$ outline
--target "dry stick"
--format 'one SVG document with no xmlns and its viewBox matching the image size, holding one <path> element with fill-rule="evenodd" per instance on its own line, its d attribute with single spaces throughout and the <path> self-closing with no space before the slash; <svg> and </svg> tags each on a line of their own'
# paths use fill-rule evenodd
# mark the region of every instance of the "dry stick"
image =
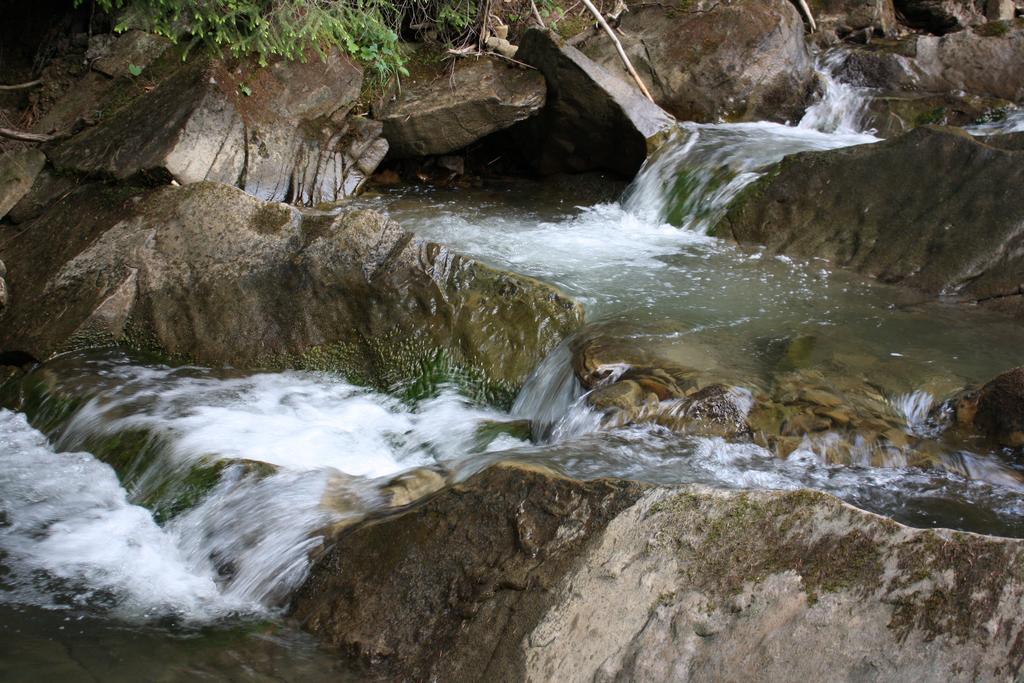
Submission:
<svg viewBox="0 0 1024 683">
<path fill-rule="evenodd" d="M 611 28 L 607 23 L 603 16 L 590 0 L 581 0 L 587 9 L 594 15 L 601 26 L 611 39 L 615 46 L 621 59 L 643 94 L 653 103 L 654 100 L 632 65 L 621 44 Z"/>
<path fill-rule="evenodd" d="M 806 0 L 798 0 L 798 3 L 802 12 L 803 12 L 807 19 L 810 26 L 811 32 L 816 32 L 816 23 L 809 7 Z"/>
<path fill-rule="evenodd" d="M 7 85 L 0 85 L 0 92 L 10 92 L 27 89 L 43 84 L 41 78 L 36 80 L 19 84 Z"/>
<path fill-rule="evenodd" d="M 0 127 L 0 137 L 4 137 L 15 140 L 26 142 L 46 142 L 66 137 L 70 134 L 68 133 L 60 133 L 51 135 L 32 133 L 5 128 Z"/>
<path fill-rule="evenodd" d="M 544 22 L 534 1 L 535 0 L 530 0 L 530 4 L 532 13 L 541 28 L 547 28 Z"/>
</svg>

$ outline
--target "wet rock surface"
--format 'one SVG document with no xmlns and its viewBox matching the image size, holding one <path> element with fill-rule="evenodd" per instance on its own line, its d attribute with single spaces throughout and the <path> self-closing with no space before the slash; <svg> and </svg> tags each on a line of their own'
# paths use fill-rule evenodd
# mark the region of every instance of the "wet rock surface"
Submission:
<svg viewBox="0 0 1024 683">
<path fill-rule="evenodd" d="M 537 470 L 501 467 L 488 469 L 469 483 L 448 488 L 402 518 L 367 524 L 342 536 L 342 540 L 325 554 L 295 598 L 295 617 L 327 644 L 382 673 L 399 678 L 512 679 L 523 673 L 519 642 L 537 622 L 548 605 L 550 588 L 565 572 L 596 531 L 637 499 L 643 488 L 635 483 L 610 481 L 580 483 Z"/>
<path fill-rule="evenodd" d="M 1024 368 L 1015 368 L 1000 375 L 976 390 L 967 392 L 953 399 L 951 406 L 958 426 L 977 433 L 1001 446 L 1017 449 L 1024 449 Z"/>
<path fill-rule="evenodd" d="M 377 675 L 398 678 L 545 680 L 739 678 L 746 680 L 821 679 L 904 676 L 956 680 L 1014 677 L 1021 665 L 1021 625 L 1017 617 L 1024 602 L 1022 542 L 945 530 L 913 530 L 815 492 L 724 492 L 698 487 L 658 488 L 614 480 L 582 482 L 512 465 L 497 465 L 399 515 L 387 517 L 342 534 L 318 562 L 294 600 L 294 616 L 320 640 Z"/>
<path fill-rule="evenodd" d="M 583 319 L 580 307 L 550 287 L 530 279 L 497 271 L 452 253 L 443 246 L 419 241 L 384 216 L 368 211 L 305 215 L 287 205 L 264 203 L 234 188 L 212 182 L 146 191 L 121 187 L 87 186 L 58 203 L 2 248 L 2 256 L 11 267 L 7 279 L 13 300 L 0 335 L 0 348 L 43 359 L 64 350 L 117 343 L 207 364 L 243 367 L 302 367 L 345 372 L 352 379 L 382 386 L 455 367 L 502 393 L 513 390 L 548 351 Z"/>
<path fill-rule="evenodd" d="M 954 129 L 923 127 L 890 141 L 829 152 L 799 154 L 788 158 L 741 194 L 717 228 L 717 234 L 744 243 L 762 243 L 772 251 L 803 256 L 817 256 L 888 282 L 919 288 L 930 294 L 982 302 L 1017 296 L 1024 273 L 1024 263 L 1019 248 L 1024 205 L 1016 189 L 1024 179 L 1021 152 L 999 148 Z"/>
<path fill-rule="evenodd" d="M 450 74 L 447 69 L 433 78 L 424 78 L 417 82 L 403 80 L 401 92 L 393 94 L 383 106 L 374 109 L 374 117 L 383 124 L 383 135 L 390 145 L 389 157 L 396 158 L 446 154 L 462 149 L 490 134 L 509 127 L 536 114 L 544 106 L 546 90 L 544 78 L 539 72 L 499 61 L 495 58 L 483 58 L 478 60 L 457 62 Z"/>
<path fill-rule="evenodd" d="M 794 5 L 785 0 L 731 0 L 724 2 L 695 2 L 680 6 L 642 5 L 624 14 L 619 29 L 628 56 L 658 104 L 680 120 L 703 122 L 726 120 L 797 120 L 815 87 L 813 64 L 804 36 L 804 26 Z M 591 59 L 626 81 L 630 79 L 612 42 L 602 33 L 598 33 L 581 47 Z"/>
<path fill-rule="evenodd" d="M 644 97 L 633 85 L 622 80 L 549 31 L 531 28 L 525 32 L 516 58 L 537 68 L 547 81 L 547 101 L 541 113 L 518 127 L 518 139 L 527 147 L 535 169 L 544 175 L 565 172 L 607 171 L 630 179 L 637 172 L 649 154 L 663 141 L 665 133 L 674 122 L 670 115 Z"/>
</svg>

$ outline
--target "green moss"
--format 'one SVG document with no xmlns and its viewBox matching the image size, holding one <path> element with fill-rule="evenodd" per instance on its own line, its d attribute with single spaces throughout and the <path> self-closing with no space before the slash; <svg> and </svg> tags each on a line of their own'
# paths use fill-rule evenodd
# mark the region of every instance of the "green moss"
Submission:
<svg viewBox="0 0 1024 683">
<path fill-rule="evenodd" d="M 942 125 L 946 122 L 948 111 L 946 107 L 937 107 L 930 110 L 920 112 L 913 118 L 913 126 L 936 125 Z"/>
<path fill-rule="evenodd" d="M 745 584 L 759 582 L 774 574 L 792 570 L 800 575 L 810 603 L 816 601 L 821 594 L 846 590 L 872 591 L 877 588 L 883 569 L 877 544 L 867 531 L 859 528 L 840 534 L 809 534 L 802 531 L 823 512 L 841 510 L 841 503 L 824 494 L 807 489 L 783 494 L 768 495 L 741 493 L 721 497 L 717 494 L 700 494 L 685 492 L 662 501 L 656 512 L 685 516 L 699 529 L 700 537 L 694 546 L 682 548 L 685 580 L 722 599 L 741 593 Z"/>
<path fill-rule="evenodd" d="M 923 631 L 928 637 L 950 635 L 963 640 L 976 637 L 986 626 L 1002 597 L 1006 583 L 1024 576 L 1024 563 L 1015 546 L 964 533 L 950 533 L 928 532 L 916 536 L 901 547 L 898 556 L 899 578 L 896 582 L 893 614 L 888 626 L 903 635 L 915 629 Z M 1009 632 L 1011 624 L 1000 624 L 1000 631 Z M 953 572 L 949 581 L 942 578 L 946 572 Z"/>
<path fill-rule="evenodd" d="M 1002 37 L 1007 35 L 1010 31 L 1010 21 L 992 21 L 979 26 L 974 29 L 975 33 L 981 36 L 988 37 Z"/>
</svg>

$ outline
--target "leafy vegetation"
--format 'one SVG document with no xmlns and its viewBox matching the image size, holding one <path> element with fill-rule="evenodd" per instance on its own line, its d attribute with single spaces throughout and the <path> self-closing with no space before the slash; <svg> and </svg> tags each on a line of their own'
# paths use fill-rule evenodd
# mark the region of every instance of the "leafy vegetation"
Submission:
<svg viewBox="0 0 1024 683">
<path fill-rule="evenodd" d="M 382 78 L 404 71 L 403 60 L 398 48 L 398 36 L 394 27 L 395 9 L 389 0 L 95 0 L 98 8 L 117 17 L 116 31 L 138 28 L 163 36 L 174 42 L 201 43 L 219 54 L 226 52 L 236 57 L 254 56 L 263 66 L 274 56 L 290 60 L 303 59 L 311 50 L 322 54 L 326 46 L 337 45 L 368 66 Z M 75 0 L 77 5 L 85 0 Z"/>
<path fill-rule="evenodd" d="M 184 56 L 198 43 L 220 55 L 226 53 L 236 57 L 254 57 L 264 66 L 271 58 L 302 59 L 311 52 L 321 53 L 330 46 L 338 46 L 363 64 L 382 82 L 396 75 L 406 75 L 406 57 L 399 44 L 402 37 L 439 43 L 448 47 L 474 46 L 480 37 L 486 8 L 491 26 L 508 23 L 516 35 L 532 21 L 529 0 L 505 0 L 501 3 L 483 0 L 73 0 L 76 6 L 88 1 L 116 19 L 115 31 L 137 28 L 166 37 L 176 43 L 188 44 Z M 562 7 L 562 0 L 538 0 L 539 13 L 551 27 L 562 33 L 574 33 L 586 26 L 585 10 L 568 11 Z"/>
</svg>

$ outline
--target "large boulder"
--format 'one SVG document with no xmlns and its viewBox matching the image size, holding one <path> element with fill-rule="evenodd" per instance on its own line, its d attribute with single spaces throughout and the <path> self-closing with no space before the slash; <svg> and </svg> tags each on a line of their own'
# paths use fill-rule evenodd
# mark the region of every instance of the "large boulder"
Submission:
<svg viewBox="0 0 1024 683">
<path fill-rule="evenodd" d="M 619 29 L 628 56 L 657 102 L 678 119 L 702 122 L 726 120 L 798 120 L 816 86 L 813 62 L 804 36 L 805 30 L 797 9 L 788 0 L 718 0 L 687 3 L 678 8 L 649 3 L 632 9 L 623 16 Z M 604 33 L 595 33 L 581 49 L 599 64 L 624 79 L 629 77 L 614 46 Z"/>
<path fill-rule="evenodd" d="M 516 58 L 537 68 L 545 77 L 547 84 L 547 102 L 540 115 L 530 119 L 518 127 L 526 154 L 538 172 L 545 174 L 568 172 L 605 171 L 630 178 L 639 170 L 649 154 L 664 140 L 666 131 L 673 126 L 674 120 L 669 114 L 645 98 L 636 88 L 593 61 L 552 32 L 530 28 L 522 39 Z"/>
<path fill-rule="evenodd" d="M 59 171 L 116 180 L 143 178 L 160 182 L 172 180 L 184 184 L 208 180 L 237 186 L 262 199 L 310 205 L 342 199 L 355 193 L 388 151 L 379 123 L 348 115 L 359 96 L 362 83 L 362 70 L 335 49 L 321 59 L 314 57 L 306 61 L 278 61 L 263 69 L 247 63 L 233 67 L 224 62 L 198 56 L 164 76 L 152 91 L 136 97 L 86 131 L 46 149 L 47 156 Z"/>
<path fill-rule="evenodd" d="M 699 487 L 657 488 L 617 480 L 573 481 L 538 470 L 500 464 L 398 516 L 363 525 L 340 536 L 314 566 L 294 600 L 294 616 L 327 645 L 365 667 L 369 675 L 408 680 L 834 680 L 887 679 L 942 680 L 1013 679 L 1021 667 L 1019 647 L 1024 637 L 1024 542 L 943 530 L 914 530 L 815 492 L 723 492 Z"/>
<path fill-rule="evenodd" d="M 287 205 L 262 202 L 233 187 L 206 182 L 146 191 L 121 187 L 90 186 L 70 194 L 0 247 L 12 299 L 0 330 L 0 352 L 20 352 L 42 360 L 64 350 L 116 343 L 206 364 L 266 368 L 297 367 L 341 371 L 352 379 L 385 387 L 449 366 L 506 399 L 547 352 L 582 321 L 581 307 L 555 290 L 531 279 L 497 271 L 451 252 L 443 246 L 419 241 L 385 216 L 369 211 L 306 215 Z"/>
<path fill-rule="evenodd" d="M 848 50 L 836 71 L 844 81 L 890 93 L 906 92 L 947 93 L 952 92 L 1024 103 L 1024 18 L 1006 22 L 994 22 L 941 36 L 915 35 L 896 41 L 875 41 L 868 45 Z"/>
<path fill-rule="evenodd" d="M 986 21 L 986 4 L 998 5 L 998 0 L 894 0 L 896 7 L 905 23 L 914 28 L 921 29 L 933 34 L 941 35 L 963 29 Z"/>
<path fill-rule="evenodd" d="M 383 134 L 390 146 L 389 157 L 396 158 L 447 154 L 464 148 L 490 134 L 504 129 L 537 113 L 544 106 L 546 90 L 544 78 L 540 73 L 491 58 L 458 61 L 450 75 L 447 69 L 418 80 L 403 79 L 401 90 L 374 111 L 374 118 L 383 123 Z"/>
<path fill-rule="evenodd" d="M 986 301 L 1018 296 L 1024 277 L 1024 196 L 1018 191 L 1024 181 L 1024 153 L 1019 149 L 1004 149 L 994 145 L 1012 147 L 1019 134 L 1003 139 L 976 139 L 959 130 L 927 126 L 888 141 L 831 151 L 802 153 L 789 157 L 741 193 L 717 227 L 716 234 L 744 243 L 766 244 L 771 251 L 809 257 L 825 257 L 837 264 L 897 284 L 911 286 L 932 294 L 972 301 Z"/>
<path fill-rule="evenodd" d="M 808 0 L 808 4 L 815 19 L 819 32 L 841 38 L 856 32 L 869 31 L 873 34 L 889 36 L 895 34 L 897 27 L 897 19 L 892 0 Z"/>
</svg>

